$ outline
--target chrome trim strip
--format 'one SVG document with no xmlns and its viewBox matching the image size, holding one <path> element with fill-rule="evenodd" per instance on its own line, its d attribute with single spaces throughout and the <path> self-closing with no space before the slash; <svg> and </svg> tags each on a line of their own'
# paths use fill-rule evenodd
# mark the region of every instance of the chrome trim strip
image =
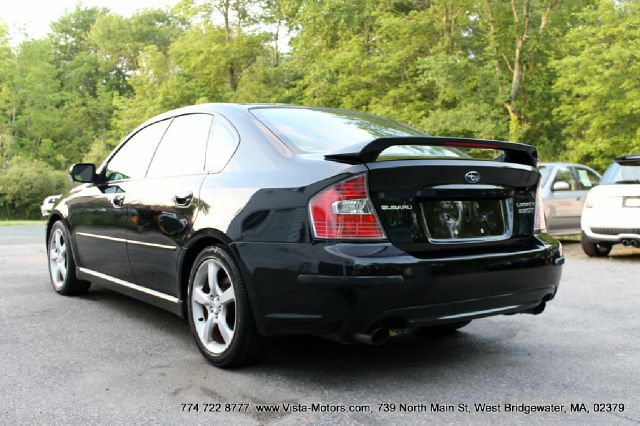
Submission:
<svg viewBox="0 0 640 426">
<path fill-rule="evenodd" d="M 82 267 L 78 267 L 79 271 L 114 283 L 140 292 L 148 294 L 152 296 L 166 300 L 173 303 L 179 303 L 179 299 L 173 296 L 154 290 L 131 283 L 105 274 Z"/>
<path fill-rule="evenodd" d="M 125 239 L 94 234 L 89 233 L 77 232 L 76 234 L 78 235 L 100 239 L 103 239 L 113 241 L 122 242 L 153 247 L 171 250 L 176 250 L 175 246 L 164 245 L 160 244 L 142 242 L 134 240 L 129 240 Z"/>
<path fill-rule="evenodd" d="M 134 240 L 131 240 L 127 239 L 126 242 L 132 244 L 142 245 L 152 247 L 161 248 L 171 250 L 176 250 L 176 247 L 174 246 L 165 245 L 159 244 L 142 242 Z"/>
<path fill-rule="evenodd" d="M 462 318 L 470 316 L 480 315 L 498 312 L 512 309 L 522 306 L 520 305 L 513 305 L 509 306 L 498 308 L 483 310 L 476 311 L 465 313 L 458 314 L 439 317 L 438 319 L 449 319 Z"/>
</svg>

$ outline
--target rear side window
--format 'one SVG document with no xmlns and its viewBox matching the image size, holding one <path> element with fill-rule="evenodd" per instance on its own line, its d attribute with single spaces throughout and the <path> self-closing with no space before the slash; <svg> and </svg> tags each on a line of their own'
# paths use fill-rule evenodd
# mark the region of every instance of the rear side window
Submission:
<svg viewBox="0 0 640 426">
<path fill-rule="evenodd" d="M 200 173 L 204 172 L 206 146 L 213 117 L 207 114 L 190 114 L 176 117 L 171 123 L 155 153 L 147 174 L 148 177 L 180 176 Z"/>
<path fill-rule="evenodd" d="M 117 152 L 108 163 L 106 170 L 106 180 L 111 181 L 130 179 L 139 179 L 144 177 L 152 157 L 162 136 L 166 130 L 170 120 L 165 120 L 150 125 L 139 131 L 128 140 Z"/>
<path fill-rule="evenodd" d="M 580 187 L 580 189 L 585 190 L 589 190 L 593 187 L 599 184 L 600 179 L 598 175 L 592 171 L 584 168 L 575 168 L 578 176 L 578 180 Z"/>
<path fill-rule="evenodd" d="M 220 172 L 226 165 L 237 148 L 239 141 L 238 135 L 232 127 L 223 119 L 216 115 L 213 121 L 213 126 L 209 136 L 206 159 L 207 171 L 214 173 Z"/>
</svg>

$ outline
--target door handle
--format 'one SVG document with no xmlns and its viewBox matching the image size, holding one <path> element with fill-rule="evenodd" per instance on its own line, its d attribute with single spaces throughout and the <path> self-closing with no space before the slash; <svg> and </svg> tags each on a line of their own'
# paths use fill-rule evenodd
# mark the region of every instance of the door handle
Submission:
<svg viewBox="0 0 640 426">
<path fill-rule="evenodd" d="M 124 203 L 125 197 L 123 194 L 116 194 L 112 199 L 113 206 L 122 207 Z"/>
<path fill-rule="evenodd" d="M 193 198 L 193 192 L 189 191 L 190 192 L 179 193 L 181 194 L 176 194 L 174 197 L 175 205 L 181 207 L 185 207 L 189 206 Z"/>
</svg>

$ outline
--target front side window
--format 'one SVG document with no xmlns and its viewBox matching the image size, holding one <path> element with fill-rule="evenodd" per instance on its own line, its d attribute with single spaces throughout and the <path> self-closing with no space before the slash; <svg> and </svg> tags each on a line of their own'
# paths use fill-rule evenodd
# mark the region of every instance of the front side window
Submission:
<svg viewBox="0 0 640 426">
<path fill-rule="evenodd" d="M 560 167 L 557 171 L 553 184 L 553 189 L 557 191 L 559 190 L 570 191 L 574 191 L 578 190 L 578 185 L 574 175 L 570 167 Z M 568 184 L 568 188 L 564 184 L 562 188 L 557 184 L 564 183 Z"/>
<path fill-rule="evenodd" d="M 147 176 L 152 177 L 176 176 L 202 173 L 204 172 L 206 146 L 213 117 L 207 114 L 189 114 L 174 118 L 164 136 L 152 160 Z"/>
<path fill-rule="evenodd" d="M 239 142 L 237 133 L 230 126 L 225 120 L 216 115 L 213 122 L 213 126 L 210 133 L 209 138 L 206 158 L 207 170 L 212 173 L 216 173 L 222 170 L 230 159 L 237 147 Z"/>
<path fill-rule="evenodd" d="M 107 165 L 105 175 L 107 181 L 113 181 L 129 179 L 139 179 L 144 177 L 147 171 L 149 164 L 159 142 L 167 128 L 170 120 L 164 120 L 145 127 L 132 136 L 117 152 L 111 159 Z"/>
<path fill-rule="evenodd" d="M 343 148 L 384 137 L 426 136 L 426 134 L 401 123 L 382 117 L 346 111 L 304 108 L 269 107 L 271 108 L 255 108 L 250 111 L 286 144 L 295 149 L 304 153 L 313 153 L 326 154 L 339 151 Z M 430 146 L 404 145 L 391 147 L 381 154 L 379 160 L 430 157 L 461 157 L 459 151 L 442 147 Z"/>
</svg>

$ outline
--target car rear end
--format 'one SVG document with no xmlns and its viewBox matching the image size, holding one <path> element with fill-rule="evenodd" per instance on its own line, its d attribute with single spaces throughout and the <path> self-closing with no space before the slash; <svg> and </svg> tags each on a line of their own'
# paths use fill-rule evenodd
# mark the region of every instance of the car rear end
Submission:
<svg viewBox="0 0 640 426">
<path fill-rule="evenodd" d="M 272 244 L 265 255 L 265 246 L 246 244 L 241 246 L 241 255 L 248 261 L 257 302 L 257 320 L 262 332 L 269 335 L 299 333 L 357 335 L 379 329 L 410 328 L 455 323 L 497 314 L 540 313 L 557 292 L 564 260 L 559 243 L 545 233 L 543 215 L 537 210 L 536 191 L 540 176 L 536 168 L 536 151 L 530 146 L 493 141 L 403 135 L 399 137 L 384 137 L 349 146 L 324 156 L 324 160 L 352 165 L 344 175 L 328 178 L 321 188 L 310 194 L 307 202 L 311 240 L 307 242 Z M 500 152 L 498 158 L 474 159 L 461 150 Z"/>
<path fill-rule="evenodd" d="M 582 215 L 581 225 L 584 236 L 592 242 L 615 244 L 621 243 L 627 246 L 640 246 L 640 155 L 631 155 L 617 158 L 606 171 L 600 185 L 594 188 L 589 192 Z"/>
</svg>

